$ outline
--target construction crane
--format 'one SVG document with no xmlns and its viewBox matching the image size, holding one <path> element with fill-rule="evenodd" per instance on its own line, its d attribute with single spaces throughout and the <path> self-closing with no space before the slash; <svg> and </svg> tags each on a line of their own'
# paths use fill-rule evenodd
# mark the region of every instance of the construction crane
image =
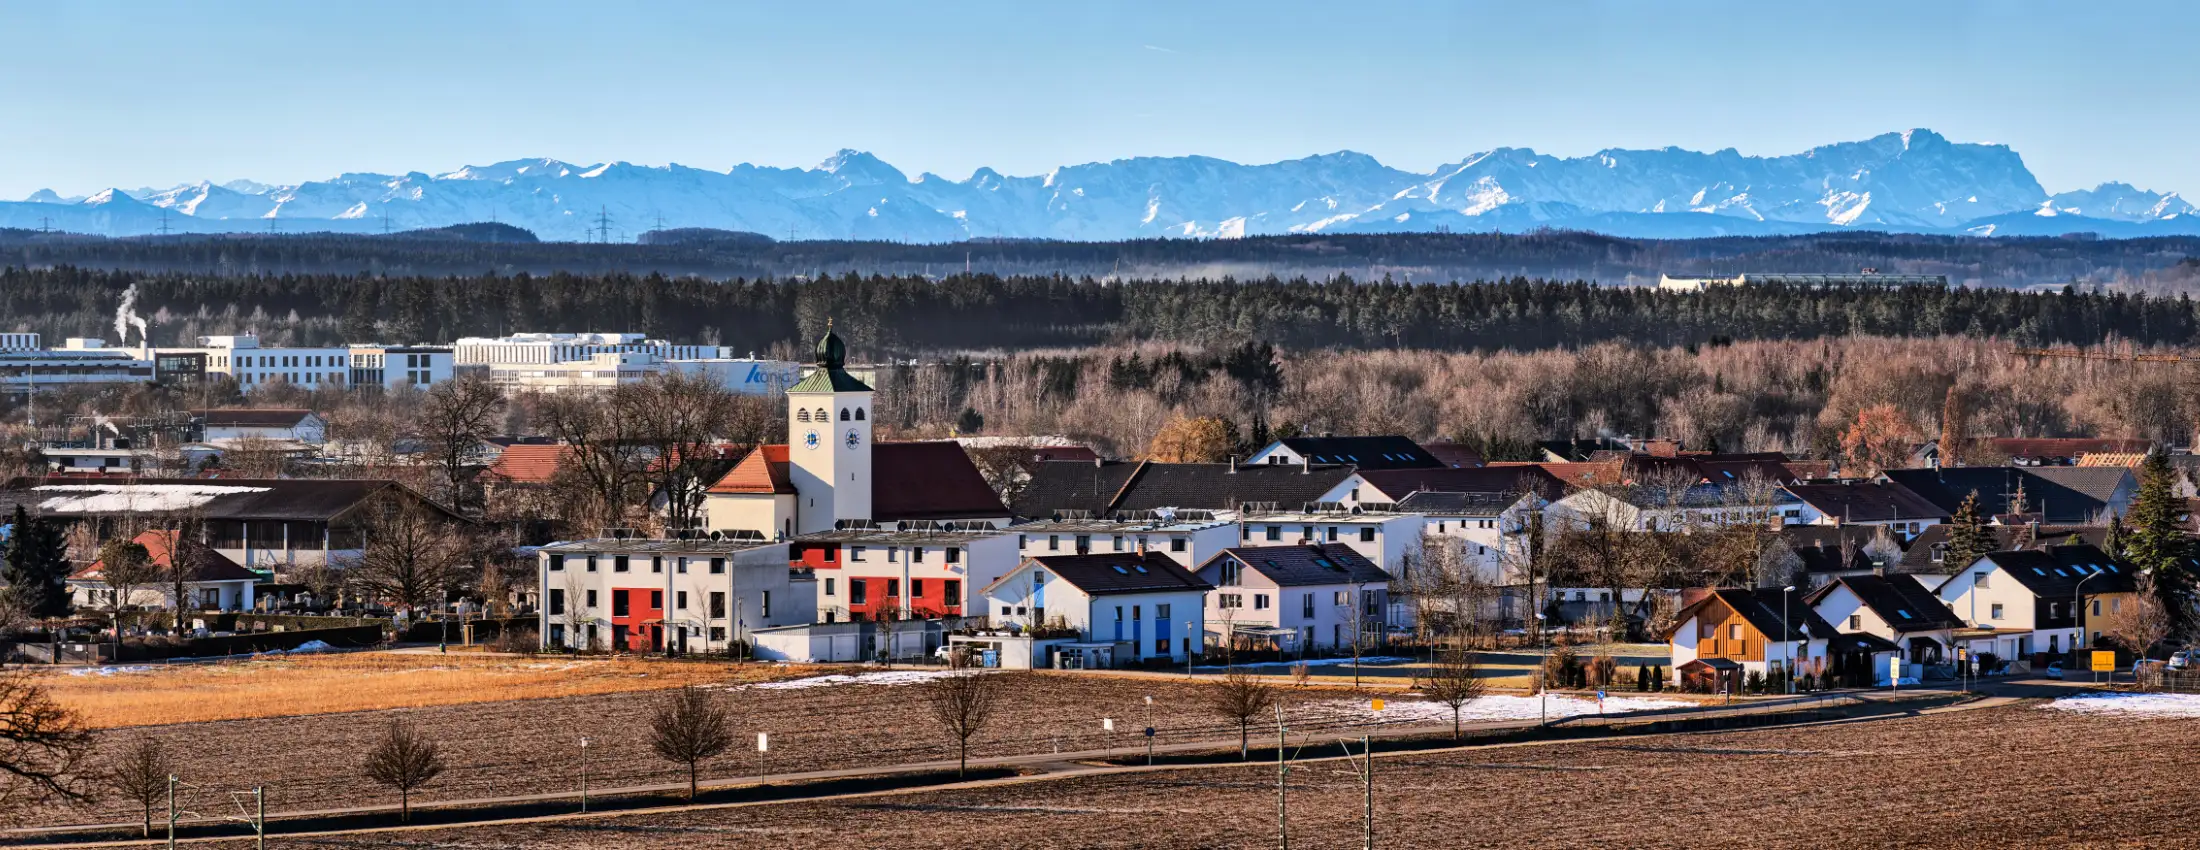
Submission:
<svg viewBox="0 0 2200 850">
<path fill-rule="evenodd" d="M 2148 362 L 2182 364 L 2194 361 L 2179 354 L 2146 354 L 2142 353 L 2124 354 L 2090 351 L 2073 348 L 2020 348 L 2013 350 L 2018 356 L 2038 358 L 2055 358 L 2129 362 Z"/>
</svg>

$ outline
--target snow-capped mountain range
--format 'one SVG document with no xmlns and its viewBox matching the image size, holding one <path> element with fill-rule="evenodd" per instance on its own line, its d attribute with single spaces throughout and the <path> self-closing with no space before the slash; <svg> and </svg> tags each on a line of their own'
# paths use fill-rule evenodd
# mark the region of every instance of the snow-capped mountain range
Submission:
<svg viewBox="0 0 2200 850">
<path fill-rule="evenodd" d="M 0 202 L 0 226 L 125 235 L 161 232 L 378 232 L 493 220 L 528 228 L 545 239 L 587 241 L 604 216 L 615 242 L 661 225 L 751 231 L 778 238 L 943 242 L 982 237 L 1099 240 L 1166 237 L 1227 238 L 1261 234 L 1527 230 L 1552 226 L 1649 238 L 1857 229 L 2005 236 L 2091 232 L 2114 236 L 2200 233 L 2200 209 L 2178 196 L 2116 183 L 2050 196 L 2008 146 L 1953 142 L 1922 128 L 1770 158 L 1678 149 L 1610 150 L 1572 159 L 1501 147 L 1422 173 L 1391 168 L 1362 153 L 1344 152 L 1250 166 L 1202 156 L 1144 157 L 1061 167 L 1042 175 L 1009 176 L 985 167 L 959 181 L 928 173 L 912 177 L 868 153 L 844 149 L 811 169 L 740 165 L 726 171 L 620 162 L 580 165 L 548 159 L 517 160 L 441 173 L 348 174 L 287 187 L 244 180 L 64 197 L 44 189 L 19 202 Z"/>
</svg>

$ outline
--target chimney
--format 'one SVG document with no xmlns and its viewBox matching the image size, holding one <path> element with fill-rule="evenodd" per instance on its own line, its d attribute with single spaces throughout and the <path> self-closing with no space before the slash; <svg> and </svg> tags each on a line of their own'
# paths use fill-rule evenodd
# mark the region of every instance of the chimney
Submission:
<svg viewBox="0 0 2200 850">
<path fill-rule="evenodd" d="M 1307 456 L 1302 456 L 1302 474 L 1310 474 L 1311 468 L 1311 461 Z"/>
<path fill-rule="evenodd" d="M 1228 474 L 1236 474 L 1237 470 L 1237 460 L 1233 453 L 1229 458 L 1229 465 Z"/>
<path fill-rule="evenodd" d="M 1094 462 L 1096 469 L 1104 468 L 1104 460 L 1096 454 Z"/>
</svg>

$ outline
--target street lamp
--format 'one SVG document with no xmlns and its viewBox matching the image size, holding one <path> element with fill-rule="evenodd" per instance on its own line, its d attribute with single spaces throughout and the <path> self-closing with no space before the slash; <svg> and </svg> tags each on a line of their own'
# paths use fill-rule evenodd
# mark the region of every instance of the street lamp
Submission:
<svg viewBox="0 0 2200 850">
<path fill-rule="evenodd" d="M 2073 607 L 2072 611 L 2074 636 L 2072 645 L 2073 659 L 2074 664 L 2076 658 L 2075 653 L 2085 636 L 2081 618 L 2081 613 L 2083 605 L 2082 594 L 2082 587 L 2088 581 L 2103 574 L 2103 572 L 2096 571 L 2082 579 L 2074 586 L 2073 595 Z M 2141 653 L 2147 650 L 2143 647 Z"/>
<path fill-rule="evenodd" d="M 1783 666 L 1784 692 L 1792 694 L 1793 690 L 1793 647 L 1789 637 L 1789 600 L 1796 587 L 1792 585 L 1782 587 L 1782 624 Z"/>
</svg>

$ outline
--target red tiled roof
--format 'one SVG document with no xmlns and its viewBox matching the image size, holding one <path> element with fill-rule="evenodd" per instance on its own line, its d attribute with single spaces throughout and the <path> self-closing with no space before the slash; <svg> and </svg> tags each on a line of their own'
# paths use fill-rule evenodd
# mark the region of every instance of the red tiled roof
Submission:
<svg viewBox="0 0 2200 850">
<path fill-rule="evenodd" d="M 569 451 L 566 445 L 513 445 L 505 448 L 486 474 L 509 483 L 545 484 L 551 481 Z"/>
<path fill-rule="evenodd" d="M 197 569 L 190 581 L 217 581 L 256 580 L 260 577 L 219 552 L 185 538 L 182 545 L 198 550 Z M 172 561 L 169 545 L 174 532 L 154 530 L 140 533 L 132 540 L 146 549 L 153 564 L 164 571 L 170 568 Z M 96 562 L 72 574 L 71 578 L 90 581 L 100 580 L 103 562 Z"/>
<path fill-rule="evenodd" d="M 754 450 L 722 478 L 708 489 L 708 493 L 744 494 L 793 494 L 797 492 L 789 476 L 789 447 L 784 444 L 764 445 Z"/>
<path fill-rule="evenodd" d="M 994 490 L 984 479 L 961 445 L 946 441 L 928 442 L 890 442 L 873 444 L 872 519 L 882 521 L 997 518 L 1011 515 Z"/>
</svg>

